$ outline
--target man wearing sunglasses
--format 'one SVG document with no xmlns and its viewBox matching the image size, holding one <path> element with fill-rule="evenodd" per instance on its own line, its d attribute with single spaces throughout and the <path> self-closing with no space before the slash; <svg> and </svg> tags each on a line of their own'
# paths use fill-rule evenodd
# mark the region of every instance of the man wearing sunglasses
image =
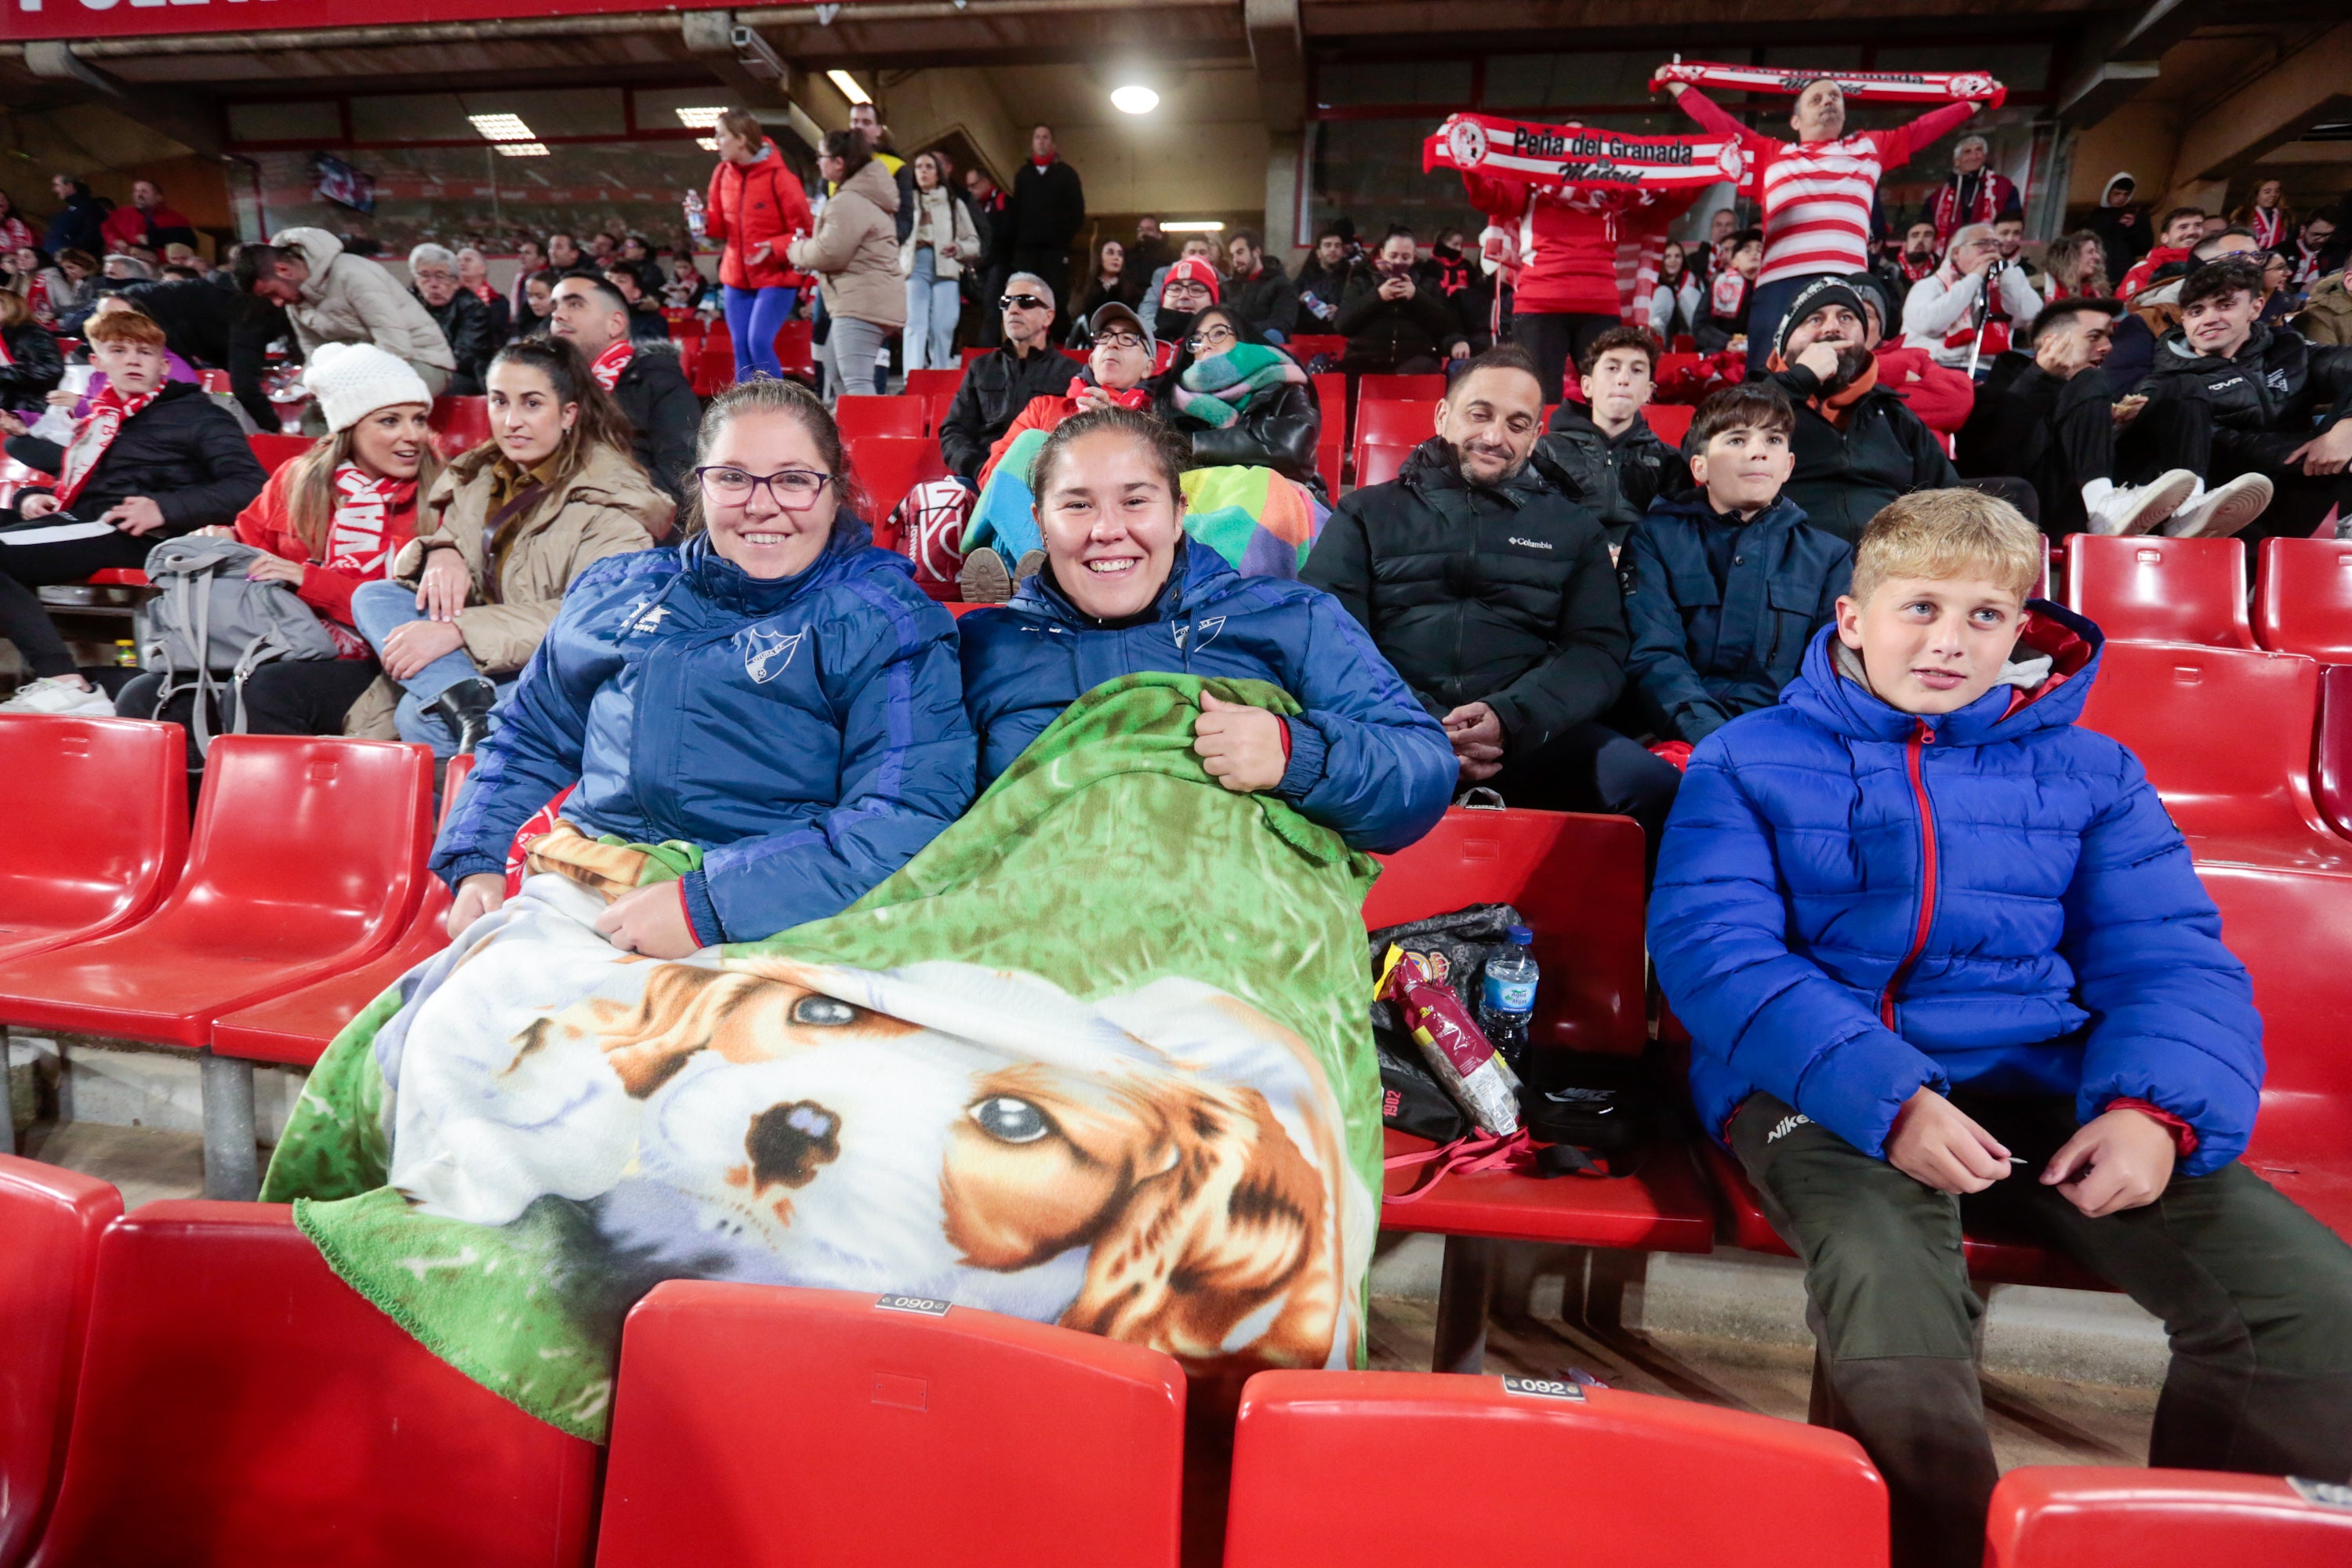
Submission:
<svg viewBox="0 0 2352 1568">
<path fill-rule="evenodd" d="M 970 362 L 939 433 L 943 459 L 951 474 L 974 488 L 992 447 L 1033 398 L 1061 395 L 1071 378 L 1073 365 L 1052 346 L 1055 307 L 1054 289 L 1034 273 L 1016 272 L 1008 279 L 1003 295 L 995 302 L 1002 314 L 1003 345 Z"/>
</svg>

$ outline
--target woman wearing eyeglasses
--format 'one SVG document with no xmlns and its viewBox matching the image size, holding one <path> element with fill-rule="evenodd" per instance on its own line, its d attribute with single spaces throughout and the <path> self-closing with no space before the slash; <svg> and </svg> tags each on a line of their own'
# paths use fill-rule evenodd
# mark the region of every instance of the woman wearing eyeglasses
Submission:
<svg viewBox="0 0 2352 1568">
<path fill-rule="evenodd" d="M 646 550 L 669 531 L 675 506 L 633 459 L 630 428 L 576 349 L 564 341 L 525 340 L 501 349 L 486 374 L 491 439 L 450 461 L 418 509 L 416 536 L 394 557 L 389 580 L 361 584 L 352 595 L 352 621 L 378 657 L 384 673 L 345 720 L 349 733 L 390 735 L 432 747 L 440 757 L 474 750 L 489 731 L 492 708 L 530 659 L 578 575 L 604 557 Z"/>
<path fill-rule="evenodd" d="M 576 581 L 510 700 L 436 847 L 431 866 L 456 891 L 451 934 L 503 902 L 505 854 L 518 828 L 563 789 L 557 838 L 654 844 L 698 863 L 681 876 L 619 892 L 594 923 L 617 948 L 672 959 L 716 943 L 751 942 L 839 911 L 902 865 L 966 808 L 973 795 L 977 748 L 963 711 L 956 634 L 950 616 L 915 587 L 905 559 L 876 548 L 856 514 L 838 428 L 814 395 L 793 383 L 763 380 L 736 384 L 714 399 L 703 420 L 687 502 L 687 541 L 677 552 L 646 552 L 603 563 Z"/>
<path fill-rule="evenodd" d="M 1158 382 L 1157 410 L 1192 447 L 1191 468 L 1225 466 L 1270 468 L 1324 497 L 1324 483 L 1315 466 L 1321 424 L 1318 401 L 1304 370 L 1286 352 L 1266 342 L 1258 330 L 1230 307 L 1212 305 L 1195 314 L 1170 372 Z"/>
</svg>

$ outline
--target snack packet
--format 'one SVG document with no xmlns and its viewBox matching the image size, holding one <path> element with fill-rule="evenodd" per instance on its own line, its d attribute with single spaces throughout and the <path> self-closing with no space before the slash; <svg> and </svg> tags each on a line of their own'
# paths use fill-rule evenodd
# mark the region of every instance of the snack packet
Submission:
<svg viewBox="0 0 2352 1568">
<path fill-rule="evenodd" d="M 1494 1049 L 1454 993 L 1446 985 L 1429 978 L 1419 961 L 1398 946 L 1391 946 L 1382 968 L 1377 994 L 1395 1006 L 1404 1026 L 1436 1077 L 1483 1132 L 1505 1136 L 1518 1130 L 1517 1080 L 1506 1061 Z"/>
</svg>

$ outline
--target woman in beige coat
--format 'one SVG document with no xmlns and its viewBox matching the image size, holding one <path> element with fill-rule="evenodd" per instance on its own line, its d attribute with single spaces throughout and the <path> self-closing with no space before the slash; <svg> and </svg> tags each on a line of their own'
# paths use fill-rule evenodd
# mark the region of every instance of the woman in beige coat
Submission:
<svg viewBox="0 0 2352 1568">
<path fill-rule="evenodd" d="M 574 578 L 599 559 L 649 549 L 670 527 L 675 504 L 635 465 L 627 425 L 573 347 L 559 340 L 511 342 L 495 357 L 486 376 L 492 439 L 452 460 L 419 508 L 416 537 L 394 558 L 389 580 L 363 584 L 352 594 L 352 620 L 381 659 L 384 674 L 351 710 L 347 733 L 397 737 L 433 747 L 439 757 L 470 752 L 489 731 L 493 704 L 532 657 Z"/>
<path fill-rule="evenodd" d="M 814 234 L 792 241 L 786 255 L 793 268 L 818 274 L 830 328 L 825 351 L 830 397 L 871 393 L 874 366 L 886 342 L 906 321 L 904 289 L 898 264 L 898 189 L 889 171 L 877 161 L 863 132 L 836 130 L 823 138 L 818 163 L 821 174 L 835 190 L 815 219 Z"/>
</svg>

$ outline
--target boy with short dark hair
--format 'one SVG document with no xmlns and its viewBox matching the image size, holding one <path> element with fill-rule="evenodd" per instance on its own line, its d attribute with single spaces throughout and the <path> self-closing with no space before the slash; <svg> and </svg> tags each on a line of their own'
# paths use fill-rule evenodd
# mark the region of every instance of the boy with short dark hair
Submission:
<svg viewBox="0 0 2352 1568">
<path fill-rule="evenodd" d="M 1654 500 L 1673 489 L 1682 466 L 1679 457 L 1655 435 L 1642 414 L 1654 391 L 1658 342 L 1647 329 L 1621 325 L 1599 333 L 1578 361 L 1582 405 L 1564 401 L 1557 407 L 1533 456 L 1538 467 L 1567 491 L 1580 498 L 1601 521 L 1614 552 Z"/>
<path fill-rule="evenodd" d="M 1904 496 L 1873 518 L 1857 548 L 1852 587 L 1778 705 L 1730 722 L 1696 750 L 1664 837 L 1648 931 L 1664 994 L 1693 1036 L 1690 1081 L 1701 1119 L 1738 1156 L 1774 1226 L 1803 1258 L 1829 1423 L 1857 1436 L 1889 1486 L 1894 1563 L 1977 1568 L 1996 1469 L 1972 1356 L 1980 1311 L 1961 1252 L 1962 1222 L 2006 1215 L 2166 1320 L 2174 1355 L 2151 1437 L 2151 1465 L 2344 1479 L 2352 1468 L 2352 1247 L 2241 1164 L 2262 1095 L 2261 1017 L 2182 837 L 2128 750 L 2074 723 L 2097 672 L 2099 629 L 2063 608 L 2025 598 L 2042 570 L 2044 538 L 2012 508 L 1979 491 L 1943 489 Z"/>
<path fill-rule="evenodd" d="M 1814 632 L 1830 622 L 1851 572 L 1852 550 L 1843 541 L 1807 522 L 1803 511 L 1780 493 L 1793 465 L 1794 410 L 1776 384 L 1759 381 L 1723 389 L 1700 405 L 1686 442 L 1696 494 L 1657 500 L 1631 532 L 1620 563 L 1632 647 L 1627 670 L 1661 736 L 1695 744 L 1738 715 L 1771 704 L 1793 676 Z"/>
</svg>

